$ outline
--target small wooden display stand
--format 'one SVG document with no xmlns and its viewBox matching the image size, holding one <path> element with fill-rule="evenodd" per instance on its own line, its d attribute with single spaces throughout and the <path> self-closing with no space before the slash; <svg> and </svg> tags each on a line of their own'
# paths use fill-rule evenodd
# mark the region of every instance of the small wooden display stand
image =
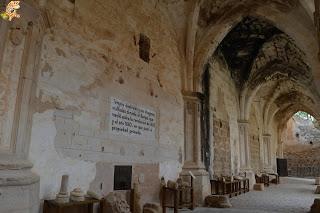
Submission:
<svg viewBox="0 0 320 213">
<path fill-rule="evenodd" d="M 258 175 L 257 174 L 255 175 L 256 183 L 262 183 L 266 186 L 269 186 L 270 184 L 270 179 L 268 175 L 266 174 L 264 174 Z"/>
<path fill-rule="evenodd" d="M 77 202 L 73 201 L 69 201 L 68 203 L 58 203 L 54 200 L 44 200 L 43 213 L 93 213 L 93 208 L 94 204 L 99 204 L 100 206 L 100 200 L 95 199 L 91 198 L 86 198 L 85 201 L 81 201 Z M 101 213 L 100 209 L 98 212 Z"/>
<path fill-rule="evenodd" d="M 195 206 L 194 199 L 193 178 L 194 177 L 190 176 L 190 185 L 182 188 L 180 187 L 176 188 L 172 188 L 164 186 L 162 188 L 162 205 L 163 213 L 166 213 L 166 208 L 172 208 L 174 209 L 174 213 L 178 213 L 178 209 L 181 209 L 186 208 L 192 210 L 193 210 Z M 185 199 L 185 195 L 189 196 L 189 199 Z M 169 200 L 169 203 L 167 198 L 173 198 L 173 200 Z"/>
</svg>

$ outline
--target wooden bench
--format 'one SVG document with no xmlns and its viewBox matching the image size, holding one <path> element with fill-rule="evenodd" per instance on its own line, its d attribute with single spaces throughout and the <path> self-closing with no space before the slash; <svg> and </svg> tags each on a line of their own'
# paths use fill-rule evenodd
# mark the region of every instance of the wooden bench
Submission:
<svg viewBox="0 0 320 213">
<path fill-rule="evenodd" d="M 262 183 L 266 186 L 269 186 L 270 184 L 270 179 L 268 175 L 267 174 L 263 174 L 259 175 L 255 174 L 255 177 L 256 183 Z"/>
<path fill-rule="evenodd" d="M 245 178 L 240 178 L 242 179 L 226 180 L 216 179 L 210 181 L 211 185 L 211 194 L 214 195 L 227 195 L 230 197 L 236 196 L 241 194 L 244 193 L 249 192 L 249 179 Z"/>
</svg>

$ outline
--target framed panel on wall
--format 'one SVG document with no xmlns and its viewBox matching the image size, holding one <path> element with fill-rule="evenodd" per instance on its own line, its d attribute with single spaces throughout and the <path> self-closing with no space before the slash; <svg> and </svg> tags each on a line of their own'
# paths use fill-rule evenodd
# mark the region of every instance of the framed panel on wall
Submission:
<svg viewBox="0 0 320 213">
<path fill-rule="evenodd" d="M 114 169 L 114 190 L 129 190 L 131 189 L 132 175 L 132 166 L 115 166 Z"/>
</svg>

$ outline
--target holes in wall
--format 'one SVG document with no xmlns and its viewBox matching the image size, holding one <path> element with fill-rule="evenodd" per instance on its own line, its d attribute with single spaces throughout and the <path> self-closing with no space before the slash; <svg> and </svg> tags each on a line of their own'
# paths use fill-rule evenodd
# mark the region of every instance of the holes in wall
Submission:
<svg viewBox="0 0 320 213">
<path fill-rule="evenodd" d="M 149 37 L 148 37 L 145 35 L 141 33 L 140 32 L 139 43 L 139 55 L 142 60 L 148 63 L 149 63 L 150 59 L 150 41 Z"/>
<path fill-rule="evenodd" d="M 118 80 L 119 84 L 124 84 L 124 79 L 120 76 Z"/>
<path fill-rule="evenodd" d="M 299 136 L 299 132 L 298 134 L 297 132 L 295 136 L 298 138 L 299 138 L 300 134 Z"/>
</svg>

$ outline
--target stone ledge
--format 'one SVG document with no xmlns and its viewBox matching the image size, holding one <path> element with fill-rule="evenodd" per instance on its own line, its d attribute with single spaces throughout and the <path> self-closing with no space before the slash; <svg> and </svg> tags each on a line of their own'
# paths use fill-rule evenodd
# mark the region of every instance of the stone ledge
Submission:
<svg viewBox="0 0 320 213">
<path fill-rule="evenodd" d="M 27 169 L 31 169 L 33 166 L 34 165 L 30 162 L 26 160 L 15 160 L 17 159 L 9 161 L 7 160 L 0 160 L 0 170 L 16 170 Z"/>
<path fill-rule="evenodd" d="M 0 170 L 0 187 L 5 186 L 17 186 L 30 185 L 36 183 L 40 181 L 40 177 L 28 169 L 25 169 L 21 170 Z"/>
</svg>

